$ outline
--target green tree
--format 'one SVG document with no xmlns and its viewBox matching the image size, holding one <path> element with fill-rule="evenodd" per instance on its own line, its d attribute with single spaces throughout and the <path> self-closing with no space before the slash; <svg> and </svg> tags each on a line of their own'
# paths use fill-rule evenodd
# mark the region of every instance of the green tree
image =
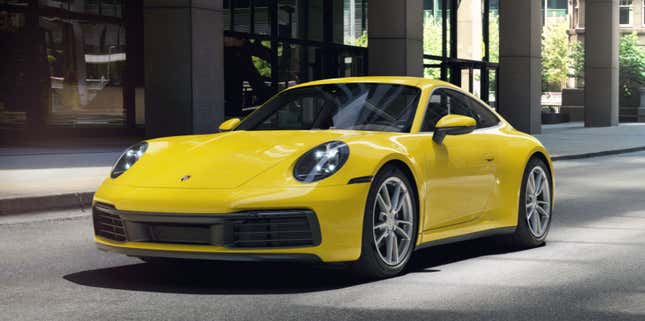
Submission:
<svg viewBox="0 0 645 321">
<path fill-rule="evenodd" d="M 547 24 L 544 28 L 542 38 L 542 85 L 543 91 L 558 91 L 565 86 L 568 75 L 569 55 L 567 27 L 567 22 L 558 22 L 560 23 Z"/>
<path fill-rule="evenodd" d="M 368 39 L 367 30 L 364 30 L 360 36 L 356 38 L 350 37 L 344 39 L 344 44 L 349 45 L 363 47 L 367 47 L 368 43 Z"/>
<path fill-rule="evenodd" d="M 572 77 L 581 82 L 584 78 L 584 46 L 581 41 L 575 40 L 570 44 L 569 51 L 569 68 L 570 72 L 569 77 Z"/>
<path fill-rule="evenodd" d="M 625 96 L 630 96 L 633 90 L 641 86 L 645 86 L 645 52 L 642 47 L 638 45 L 638 35 L 635 33 L 621 36 L 619 44 L 619 75 L 621 87 Z M 570 58 L 570 69 L 574 73 L 571 75 L 581 80 L 584 76 L 584 65 L 585 61 L 584 47 L 581 42 L 577 41 L 571 45 Z"/>
<path fill-rule="evenodd" d="M 492 11 L 489 16 L 489 46 L 490 62 L 495 62 L 495 63 L 499 62 L 499 15 L 497 11 Z"/>
<path fill-rule="evenodd" d="M 630 96 L 635 88 L 645 85 L 645 53 L 642 48 L 638 45 L 638 37 L 635 32 L 631 34 L 623 35 L 620 40 L 619 49 L 619 67 L 620 81 L 625 95 Z"/>
<path fill-rule="evenodd" d="M 440 56 L 442 55 L 442 24 L 440 18 L 438 19 L 428 12 L 425 12 L 423 30 L 423 53 L 426 54 Z M 440 72 L 439 68 L 425 68 L 424 73 L 426 78 L 440 79 Z"/>
</svg>

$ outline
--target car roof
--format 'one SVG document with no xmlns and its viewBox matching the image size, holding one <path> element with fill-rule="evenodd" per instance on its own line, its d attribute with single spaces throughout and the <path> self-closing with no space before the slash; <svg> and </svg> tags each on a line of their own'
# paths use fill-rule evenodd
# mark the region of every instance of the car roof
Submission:
<svg viewBox="0 0 645 321">
<path fill-rule="evenodd" d="M 398 76 L 366 76 L 364 77 L 357 77 L 337 78 L 320 80 L 299 84 L 287 89 L 291 89 L 309 86 L 320 85 L 346 83 L 379 83 L 396 84 L 412 86 L 422 88 L 439 86 L 442 87 L 449 87 L 459 89 L 459 88 L 447 82 L 431 79 L 418 77 Z"/>
</svg>

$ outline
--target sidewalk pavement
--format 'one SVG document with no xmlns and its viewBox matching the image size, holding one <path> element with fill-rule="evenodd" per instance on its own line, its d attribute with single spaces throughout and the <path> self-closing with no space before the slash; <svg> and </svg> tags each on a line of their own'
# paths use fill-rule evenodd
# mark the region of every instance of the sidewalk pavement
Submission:
<svg viewBox="0 0 645 321">
<path fill-rule="evenodd" d="M 108 176 L 111 167 L 122 151 L 134 141 L 123 140 L 91 147 L 76 146 L 64 148 L 53 146 L 42 147 L 0 148 L 0 211 L 0 215 L 52 209 L 56 208 L 89 207 L 93 193 L 103 180 Z M 543 126 L 543 133 L 536 136 L 549 150 L 554 160 L 559 160 L 591 157 L 611 154 L 645 150 L 645 123 L 622 124 L 617 127 L 595 128 L 584 128 L 583 123 L 567 123 Z"/>
<path fill-rule="evenodd" d="M 558 160 L 582 158 L 645 150 L 645 123 L 624 123 L 616 127 L 585 128 L 583 122 L 574 122 L 552 125 L 543 125 L 542 134 L 535 135 L 546 147 L 554 160 Z"/>
</svg>

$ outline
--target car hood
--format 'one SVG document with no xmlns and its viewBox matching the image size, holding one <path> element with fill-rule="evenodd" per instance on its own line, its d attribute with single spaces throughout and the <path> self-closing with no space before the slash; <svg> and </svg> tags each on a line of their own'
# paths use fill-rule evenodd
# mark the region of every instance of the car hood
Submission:
<svg viewBox="0 0 645 321">
<path fill-rule="evenodd" d="M 294 162 L 308 150 L 327 141 L 336 140 L 345 141 L 365 134 L 353 131 L 336 131 L 237 131 L 208 135 L 181 136 L 157 139 L 148 141 L 148 150 L 141 159 L 122 175 L 113 181 L 114 183 L 141 187 L 221 189 L 236 188 L 282 162 Z"/>
</svg>

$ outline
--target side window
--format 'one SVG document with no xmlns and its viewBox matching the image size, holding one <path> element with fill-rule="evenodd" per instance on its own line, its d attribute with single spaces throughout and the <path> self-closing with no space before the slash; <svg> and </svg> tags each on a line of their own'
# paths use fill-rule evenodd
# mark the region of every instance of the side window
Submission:
<svg viewBox="0 0 645 321">
<path fill-rule="evenodd" d="M 470 107 L 469 100 L 465 95 L 456 91 L 448 91 L 449 99 L 449 114 L 456 114 L 474 118 L 479 125 L 479 116 L 475 113 L 473 111 Z"/>
<path fill-rule="evenodd" d="M 450 114 L 455 114 L 467 116 L 473 118 L 477 121 L 477 128 L 485 128 L 497 125 L 499 120 L 490 110 L 475 100 L 457 91 L 447 89 L 439 88 L 432 93 L 429 101 L 422 128 L 422 132 L 434 131 L 436 123 L 444 116 Z"/>
<path fill-rule="evenodd" d="M 438 89 L 433 91 L 429 99 L 428 106 L 425 115 L 424 120 L 421 131 L 426 132 L 434 131 L 436 123 L 444 116 L 449 114 L 449 103 L 448 101 L 449 97 L 444 89 Z"/>
<path fill-rule="evenodd" d="M 472 99 L 468 98 L 470 105 L 471 110 L 478 115 L 478 128 L 485 128 L 494 126 L 499 123 L 499 118 L 493 113 L 489 109 L 489 108 L 483 105 L 477 101 Z"/>
</svg>

